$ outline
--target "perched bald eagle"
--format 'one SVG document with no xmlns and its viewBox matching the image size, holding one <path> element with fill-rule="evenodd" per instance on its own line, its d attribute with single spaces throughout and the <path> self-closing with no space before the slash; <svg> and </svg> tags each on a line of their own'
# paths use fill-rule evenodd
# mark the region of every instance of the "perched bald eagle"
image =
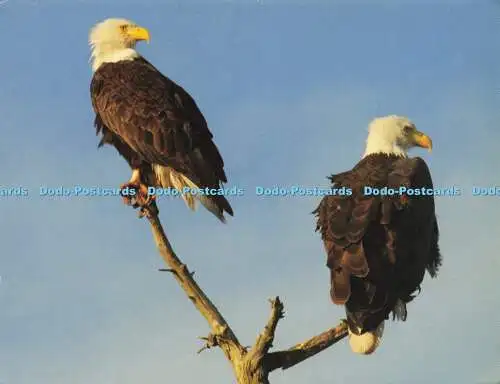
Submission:
<svg viewBox="0 0 500 384">
<path fill-rule="evenodd" d="M 417 130 L 414 124 L 405 117 L 387 116 L 372 120 L 370 125 L 364 156 L 351 170 L 330 177 L 334 187 L 352 191 L 351 195 L 330 195 L 324 197 L 315 211 L 317 222 L 316 231 L 320 231 L 327 255 L 327 266 L 330 270 L 331 289 L 330 293 L 333 303 L 345 306 L 351 350 L 361 354 L 372 354 L 378 346 L 383 333 L 384 323 L 392 312 L 393 319 L 407 320 L 406 304 L 412 301 L 422 282 L 426 269 L 432 278 L 436 276 L 442 261 L 438 244 L 439 234 L 433 195 L 413 196 L 409 193 L 386 196 L 365 194 L 365 186 L 380 189 L 385 187 L 398 189 L 403 186 L 410 190 L 433 187 L 430 171 L 422 158 L 409 158 L 406 151 L 415 146 L 431 149 L 433 144 L 430 138 Z"/>
<path fill-rule="evenodd" d="M 147 193 L 147 187 L 171 188 L 179 190 L 218 189 L 227 181 L 223 160 L 214 142 L 206 121 L 192 97 L 181 87 L 162 74 L 135 50 L 136 42 L 144 40 L 149 42 L 149 31 L 131 21 L 123 19 L 108 19 L 92 27 L 89 37 L 93 74 L 90 88 L 92 104 L 96 115 L 95 124 L 97 134 L 103 134 L 98 147 L 107 144 L 113 145 L 126 160 L 132 169 L 132 178 L 121 187 L 131 187 L 138 191 L 137 201 L 143 206 L 151 203 L 154 197 Z M 229 203 L 223 195 L 183 193 L 182 197 L 191 209 L 195 209 L 196 198 L 221 221 L 225 222 L 224 211 L 233 216 L 233 211 Z"/>
</svg>

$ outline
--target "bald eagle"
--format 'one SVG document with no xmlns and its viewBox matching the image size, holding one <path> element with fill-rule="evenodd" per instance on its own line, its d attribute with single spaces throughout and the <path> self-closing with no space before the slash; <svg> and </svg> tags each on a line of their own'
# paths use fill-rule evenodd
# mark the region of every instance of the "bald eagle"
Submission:
<svg viewBox="0 0 500 384">
<path fill-rule="evenodd" d="M 190 193 L 194 191 L 210 189 L 220 191 L 222 184 L 227 182 L 223 161 L 206 121 L 192 97 L 180 86 L 162 74 L 135 50 L 136 42 L 151 39 L 148 30 L 131 21 L 123 19 L 108 19 L 97 24 L 91 29 L 89 37 L 93 74 L 90 89 L 92 104 L 95 114 L 96 135 L 102 134 L 98 147 L 108 144 L 113 146 L 132 168 L 132 178 L 122 188 L 129 187 L 137 191 L 137 205 L 146 206 L 152 203 L 154 196 L 148 193 L 148 187 L 177 189 L 190 209 L 196 209 L 196 198 L 221 221 L 225 221 L 224 212 L 233 215 L 233 210 L 223 194 Z M 124 197 L 125 202 L 132 200 Z"/>
<path fill-rule="evenodd" d="M 438 244 L 439 232 L 433 195 L 416 196 L 406 193 L 383 196 L 365 193 L 365 185 L 382 192 L 384 187 L 398 189 L 402 186 L 412 191 L 433 187 L 430 171 L 422 158 L 409 158 L 406 151 L 415 146 L 423 147 L 431 151 L 433 142 L 427 135 L 418 131 L 413 123 L 405 117 L 391 115 L 374 119 L 369 126 L 369 132 L 363 157 L 351 170 L 329 177 L 334 188 L 345 187 L 346 195 L 326 195 L 314 212 L 317 218 L 316 231 L 320 231 L 327 255 L 327 266 L 330 270 L 330 295 L 334 304 L 346 306 L 349 343 L 353 352 L 361 354 L 372 354 L 380 343 L 383 333 L 385 320 L 392 314 L 393 319 L 406 320 L 407 313 L 406 304 L 413 300 L 420 288 L 426 269 L 431 277 L 436 277 L 442 259 Z"/>
</svg>

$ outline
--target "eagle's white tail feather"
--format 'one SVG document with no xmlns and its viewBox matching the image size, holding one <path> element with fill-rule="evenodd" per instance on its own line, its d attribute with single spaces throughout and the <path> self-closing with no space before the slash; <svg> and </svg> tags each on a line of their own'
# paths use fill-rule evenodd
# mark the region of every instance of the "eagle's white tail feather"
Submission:
<svg viewBox="0 0 500 384">
<path fill-rule="evenodd" d="M 374 332 L 366 332 L 360 335 L 357 335 L 348 330 L 348 337 L 351 350 L 355 353 L 366 355 L 371 354 L 375 351 L 380 344 L 381 340 L 384 330 L 384 322 L 382 322 L 377 328 Z"/>
<path fill-rule="evenodd" d="M 225 222 L 225 218 L 223 214 L 223 210 L 216 201 L 215 197 L 211 197 L 198 193 L 195 194 L 191 193 L 183 193 L 183 189 L 187 188 L 194 190 L 200 189 L 197 185 L 187 177 L 171 168 L 154 164 L 153 169 L 158 183 L 163 188 L 172 188 L 178 190 L 186 204 L 192 211 L 196 210 L 196 200 L 198 200 L 206 209 L 214 214 L 217 218 L 223 222 Z M 222 196 L 223 202 L 225 201 Z"/>
<path fill-rule="evenodd" d="M 186 204 L 191 210 L 196 210 L 196 201 L 195 196 L 191 193 L 181 193 L 185 188 L 189 188 L 193 190 L 200 188 L 194 184 L 191 180 L 182 174 L 169 167 L 154 164 L 153 169 L 157 179 L 162 188 L 172 188 L 178 190 Z"/>
</svg>

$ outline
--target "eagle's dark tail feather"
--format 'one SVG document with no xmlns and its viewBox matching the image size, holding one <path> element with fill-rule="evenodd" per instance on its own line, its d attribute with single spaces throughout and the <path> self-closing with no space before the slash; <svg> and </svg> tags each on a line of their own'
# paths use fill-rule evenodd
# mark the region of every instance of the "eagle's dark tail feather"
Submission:
<svg viewBox="0 0 500 384">
<path fill-rule="evenodd" d="M 224 212 L 226 212 L 233 217 L 233 212 L 232 208 L 229 203 L 225 197 L 221 195 L 211 196 L 206 196 L 197 196 L 200 202 L 205 208 L 216 216 L 221 222 L 225 223 L 226 219 L 224 216 Z"/>
</svg>

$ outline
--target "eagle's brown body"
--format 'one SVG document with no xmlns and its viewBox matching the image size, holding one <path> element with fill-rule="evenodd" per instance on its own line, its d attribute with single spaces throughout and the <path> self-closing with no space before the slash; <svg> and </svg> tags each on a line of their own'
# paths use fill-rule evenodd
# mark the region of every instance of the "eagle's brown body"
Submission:
<svg viewBox="0 0 500 384">
<path fill-rule="evenodd" d="M 92 105 L 96 114 L 95 127 L 102 136 L 99 146 L 106 144 L 113 145 L 133 169 L 140 169 L 142 183 L 150 186 L 181 189 L 185 187 L 203 189 L 207 188 L 219 189 L 227 180 L 222 157 L 213 141 L 213 137 L 202 114 L 193 99 L 184 89 L 162 74 L 151 64 L 140 56 L 133 59 L 102 64 L 94 73 L 91 84 Z M 195 198 L 224 222 L 224 211 L 231 215 L 233 211 L 229 203 L 223 195 L 197 196 L 189 194 L 183 196 L 189 207 L 194 208 Z"/>
<path fill-rule="evenodd" d="M 428 167 L 421 158 L 409 158 L 384 154 L 371 154 L 362 159 L 351 171 L 331 176 L 334 187 L 346 187 L 352 190 L 352 196 L 325 196 L 315 211 L 317 218 L 317 228 L 321 233 L 327 255 L 327 265 L 331 272 L 331 297 L 334 303 L 345 305 L 349 327 L 351 333 L 360 335 L 366 332 L 374 332 L 391 312 L 402 320 L 406 320 L 406 304 L 413 299 L 415 292 L 419 290 L 426 270 L 434 277 L 441 262 L 438 240 L 439 235 L 433 196 L 364 196 L 364 186 L 382 187 L 434 188 Z"/>
</svg>

